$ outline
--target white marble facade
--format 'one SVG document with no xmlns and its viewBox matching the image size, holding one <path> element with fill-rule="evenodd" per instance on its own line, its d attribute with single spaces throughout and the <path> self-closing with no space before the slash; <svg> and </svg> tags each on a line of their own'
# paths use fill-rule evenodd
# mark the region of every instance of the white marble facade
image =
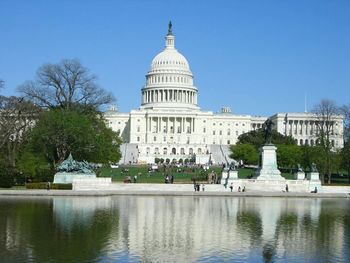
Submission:
<svg viewBox="0 0 350 263">
<path fill-rule="evenodd" d="M 120 113 L 114 106 L 105 112 L 106 123 L 114 130 L 119 132 L 124 142 L 130 144 L 136 144 L 138 153 L 134 161 L 141 163 L 153 163 L 155 158 L 184 159 L 195 154 L 200 163 L 206 163 L 209 159 L 209 154 L 212 145 L 230 145 L 236 143 L 239 135 L 261 127 L 267 118 L 247 115 L 237 115 L 232 113 L 229 107 L 223 107 L 220 113 L 215 113 L 211 111 L 202 111 L 198 105 L 198 91 L 193 82 L 193 76 L 186 58 L 175 49 L 175 38 L 170 27 L 165 38 L 165 49 L 153 58 L 150 69 L 146 76 L 146 84 L 141 90 L 141 106 L 129 113 Z M 312 114 L 302 113 L 293 114 L 287 113 L 279 113 L 272 116 L 276 129 L 283 134 L 291 135 L 301 144 L 315 142 L 315 130 L 304 125 L 311 125 L 313 118 Z M 342 135 L 342 119 L 336 120 L 337 130 L 334 134 L 334 145 L 341 148 L 343 144 Z"/>
</svg>

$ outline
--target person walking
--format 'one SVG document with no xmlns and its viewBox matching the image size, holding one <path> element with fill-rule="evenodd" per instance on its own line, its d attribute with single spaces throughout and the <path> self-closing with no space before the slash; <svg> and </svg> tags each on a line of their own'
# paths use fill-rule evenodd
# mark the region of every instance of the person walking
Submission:
<svg viewBox="0 0 350 263">
<path fill-rule="evenodd" d="M 233 190 L 233 183 L 231 182 L 230 187 L 231 193 Z"/>
<path fill-rule="evenodd" d="M 136 182 L 137 184 L 137 175 L 134 175 L 133 179 L 135 184 Z"/>
</svg>

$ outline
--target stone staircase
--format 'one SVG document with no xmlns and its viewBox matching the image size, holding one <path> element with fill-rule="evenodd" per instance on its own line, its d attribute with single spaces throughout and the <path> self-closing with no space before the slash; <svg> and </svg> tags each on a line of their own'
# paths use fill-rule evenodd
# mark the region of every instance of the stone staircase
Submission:
<svg viewBox="0 0 350 263">
<path fill-rule="evenodd" d="M 127 143 L 123 143 L 120 147 L 120 149 L 122 156 L 119 162 L 119 164 L 127 164 L 137 162 L 138 158 L 138 151 L 137 144 Z"/>
<path fill-rule="evenodd" d="M 212 155 L 212 160 L 214 164 L 231 163 L 232 161 L 237 162 L 229 157 L 230 153 L 229 146 L 227 145 L 210 145 L 210 151 Z"/>
</svg>

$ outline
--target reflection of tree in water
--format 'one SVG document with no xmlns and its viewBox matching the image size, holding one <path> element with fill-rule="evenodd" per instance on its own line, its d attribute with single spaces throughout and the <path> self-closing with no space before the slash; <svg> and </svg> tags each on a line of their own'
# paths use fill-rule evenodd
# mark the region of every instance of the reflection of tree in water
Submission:
<svg viewBox="0 0 350 263">
<path fill-rule="evenodd" d="M 261 243 L 262 227 L 262 222 L 260 216 L 260 214 L 256 211 L 243 210 L 239 210 L 237 214 L 237 224 L 240 229 L 240 231 L 244 231 L 247 232 L 250 238 L 250 242 L 253 247 L 258 245 Z"/>
<path fill-rule="evenodd" d="M 264 262 L 270 263 L 268 262 L 273 262 L 273 258 L 275 254 L 275 244 L 267 243 L 263 246 L 262 256 L 263 255 Z"/>
<path fill-rule="evenodd" d="M 103 250 L 111 231 L 113 222 L 119 218 L 117 211 L 95 209 L 90 219 L 82 225 L 78 217 L 74 217 L 70 228 L 66 228 L 64 225 L 57 222 L 53 212 L 52 199 L 48 202 L 38 202 L 38 200 L 23 200 L 15 202 L 9 207 L 10 211 L 8 220 L 16 222 L 16 234 L 20 235 L 20 241 L 17 249 L 20 251 L 26 251 L 30 248 L 30 254 L 23 254 L 22 259 L 17 261 L 52 262 L 88 262 L 95 261 Z"/>
<path fill-rule="evenodd" d="M 294 213 L 289 211 L 289 212 L 280 215 L 279 219 L 277 221 L 275 232 L 275 236 L 273 240 L 267 243 L 263 246 L 263 253 L 262 251 L 264 262 L 273 262 L 273 259 L 276 254 L 276 250 L 277 246 L 280 241 L 280 236 L 283 240 L 281 241 L 285 242 L 284 247 L 287 248 L 291 244 L 287 244 L 289 243 L 284 241 L 291 239 L 296 236 L 296 233 L 298 225 L 298 219 L 297 214 Z"/>
<path fill-rule="evenodd" d="M 349 246 L 344 246 L 343 242 L 346 243 L 346 229 L 349 229 L 349 227 L 345 228 L 344 226 L 349 226 L 349 208 L 345 206 L 340 202 L 335 203 L 331 200 L 323 199 L 321 208 L 320 215 L 316 224 L 315 225 L 314 231 L 312 234 L 314 238 L 314 242 L 316 245 L 315 250 L 320 247 L 325 248 L 319 251 L 319 252 L 325 262 L 332 262 L 335 258 L 340 257 L 344 254 L 344 249 L 349 249 Z M 349 240 L 349 234 L 347 237 Z M 342 243 L 342 246 L 338 245 Z"/>
</svg>

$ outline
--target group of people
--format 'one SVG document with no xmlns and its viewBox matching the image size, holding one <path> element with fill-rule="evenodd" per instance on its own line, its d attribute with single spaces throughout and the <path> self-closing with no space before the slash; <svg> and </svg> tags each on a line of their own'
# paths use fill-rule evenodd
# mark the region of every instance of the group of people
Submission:
<svg viewBox="0 0 350 263">
<path fill-rule="evenodd" d="M 238 190 L 238 192 L 245 192 L 246 190 L 245 186 L 244 185 L 242 189 L 239 185 Z M 233 182 L 232 184 L 231 182 L 230 187 L 231 193 L 233 190 Z"/>
<path fill-rule="evenodd" d="M 194 181 L 194 191 L 198 191 L 199 193 L 200 189 L 200 184 L 199 184 Z M 205 191 L 205 186 L 206 185 L 202 184 L 202 191 Z"/>
<path fill-rule="evenodd" d="M 165 183 L 167 184 L 171 183 L 169 184 L 173 184 L 174 180 L 174 176 L 173 175 L 169 175 L 167 173 L 165 177 L 164 180 L 165 178 Z"/>
</svg>

